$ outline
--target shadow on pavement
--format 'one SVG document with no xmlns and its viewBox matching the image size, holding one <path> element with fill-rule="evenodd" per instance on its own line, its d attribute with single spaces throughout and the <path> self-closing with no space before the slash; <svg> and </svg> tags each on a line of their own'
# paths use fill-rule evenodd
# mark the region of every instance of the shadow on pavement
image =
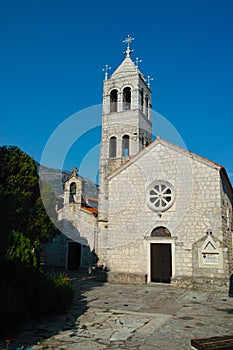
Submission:
<svg viewBox="0 0 233 350">
<path fill-rule="evenodd" d="M 32 347 L 40 342 L 58 334 L 59 332 L 69 330 L 74 331 L 78 329 L 78 318 L 88 310 L 87 302 L 89 301 L 84 294 L 89 291 L 97 287 L 101 287 L 104 283 L 104 276 L 98 274 L 94 275 L 83 275 L 73 271 L 68 273 L 68 277 L 70 278 L 70 282 L 74 285 L 75 289 L 74 296 L 74 300 L 69 310 L 64 314 L 49 315 L 34 321 L 23 326 L 14 339 L 11 339 L 11 345 L 7 350 L 12 350 L 17 348 Z M 0 343 L 0 348 L 4 348 L 4 341 Z"/>
</svg>

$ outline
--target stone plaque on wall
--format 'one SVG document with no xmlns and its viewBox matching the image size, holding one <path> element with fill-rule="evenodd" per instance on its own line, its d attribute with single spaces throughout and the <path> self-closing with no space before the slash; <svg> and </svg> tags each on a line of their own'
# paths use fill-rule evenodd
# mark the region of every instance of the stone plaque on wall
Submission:
<svg viewBox="0 0 233 350">
<path fill-rule="evenodd" d="M 198 255 L 199 267 L 206 268 L 220 268 L 223 266 L 222 249 L 219 245 L 219 242 L 213 238 L 213 236 L 208 235 L 200 248 L 198 248 Z"/>
<path fill-rule="evenodd" d="M 209 253 L 206 253 L 202 254 L 203 259 L 203 263 L 206 264 L 211 264 L 218 265 L 219 263 L 219 254 L 217 253 L 218 254 Z"/>
</svg>

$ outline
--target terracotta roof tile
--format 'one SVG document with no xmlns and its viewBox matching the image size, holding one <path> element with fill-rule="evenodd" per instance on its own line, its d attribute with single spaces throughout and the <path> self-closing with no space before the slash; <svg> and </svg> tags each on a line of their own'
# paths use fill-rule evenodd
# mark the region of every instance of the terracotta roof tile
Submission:
<svg viewBox="0 0 233 350">
<path fill-rule="evenodd" d="M 81 206 L 81 209 L 90 213 L 94 215 L 97 214 L 98 214 L 98 209 L 91 207 L 89 207 Z"/>
</svg>

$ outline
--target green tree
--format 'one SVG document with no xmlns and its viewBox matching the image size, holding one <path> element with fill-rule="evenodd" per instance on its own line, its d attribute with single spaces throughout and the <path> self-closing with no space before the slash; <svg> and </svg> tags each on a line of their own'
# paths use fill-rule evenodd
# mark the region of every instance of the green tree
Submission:
<svg viewBox="0 0 233 350">
<path fill-rule="evenodd" d="M 5 253 L 9 244 L 13 231 L 22 231 L 24 235 L 30 239 L 31 246 L 35 246 L 36 242 L 45 242 L 50 240 L 57 232 L 56 228 L 50 219 L 45 209 L 40 196 L 40 191 L 38 171 L 38 165 L 35 160 L 15 146 L 2 146 L 0 149 L 0 164 L 1 168 L 0 177 L 0 247 Z M 50 203 L 50 215 L 56 220 L 55 202 L 56 202 L 55 196 L 47 184 L 41 184 L 42 191 L 46 191 L 46 199 L 48 196 Z"/>
<path fill-rule="evenodd" d="M 24 236 L 23 233 L 19 232 L 20 231 L 17 231 L 13 232 L 13 242 L 7 252 L 7 259 L 14 261 L 18 261 L 28 266 L 38 267 L 38 264 L 35 252 L 34 251 L 31 247 L 30 239 Z"/>
</svg>

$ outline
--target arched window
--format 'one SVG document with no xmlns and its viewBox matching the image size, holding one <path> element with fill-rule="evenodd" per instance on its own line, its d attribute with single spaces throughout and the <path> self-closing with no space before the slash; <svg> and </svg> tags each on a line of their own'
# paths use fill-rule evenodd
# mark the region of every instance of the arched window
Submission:
<svg viewBox="0 0 233 350">
<path fill-rule="evenodd" d="M 118 91 L 115 89 L 111 91 L 110 96 L 110 112 L 112 113 L 117 112 L 117 108 L 118 96 Z"/>
<path fill-rule="evenodd" d="M 228 197 L 226 195 L 226 219 L 227 229 L 230 230 L 232 229 L 232 206 L 230 201 Z"/>
<path fill-rule="evenodd" d="M 151 237 L 171 237 L 171 233 L 170 232 L 166 227 L 160 226 L 158 227 L 157 227 L 154 229 L 153 230 L 151 233 Z"/>
<path fill-rule="evenodd" d="M 70 185 L 69 201 L 70 203 L 75 202 L 76 198 L 76 183 L 74 182 L 73 181 Z"/>
<path fill-rule="evenodd" d="M 142 137 L 141 140 L 142 147 L 144 147 L 144 137 Z"/>
<path fill-rule="evenodd" d="M 128 135 L 124 135 L 122 139 L 122 156 L 125 157 L 129 156 L 129 137 Z"/>
<path fill-rule="evenodd" d="M 117 142 L 116 136 L 115 138 L 114 136 L 110 138 L 109 145 L 109 157 L 116 157 L 116 140 Z"/>
<path fill-rule="evenodd" d="M 140 106 L 142 112 L 143 110 L 144 98 L 144 94 L 143 89 L 141 89 L 140 94 Z"/>
<path fill-rule="evenodd" d="M 147 118 L 148 116 L 149 103 L 148 96 L 146 96 L 145 101 L 145 114 Z"/>
<path fill-rule="evenodd" d="M 123 108 L 124 110 L 128 110 L 131 109 L 131 88 L 129 87 L 125 87 L 123 91 Z"/>
</svg>

